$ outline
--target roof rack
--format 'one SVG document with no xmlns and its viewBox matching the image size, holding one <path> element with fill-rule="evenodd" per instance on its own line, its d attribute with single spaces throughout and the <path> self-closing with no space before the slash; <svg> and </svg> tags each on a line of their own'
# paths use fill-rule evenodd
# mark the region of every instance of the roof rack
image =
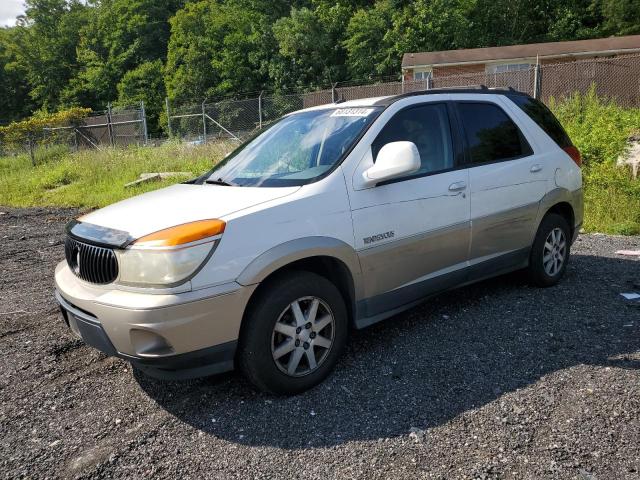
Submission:
<svg viewBox="0 0 640 480">
<path fill-rule="evenodd" d="M 473 85 L 475 86 L 452 87 L 434 88 L 414 91 L 396 95 L 381 100 L 375 103 L 375 105 L 383 106 L 387 106 L 401 99 L 414 96 L 434 94 L 455 93 L 493 94 L 505 94 L 529 96 L 527 93 L 521 92 L 516 90 L 511 87 L 504 88 L 494 87 L 488 87 L 485 85 Z"/>
</svg>

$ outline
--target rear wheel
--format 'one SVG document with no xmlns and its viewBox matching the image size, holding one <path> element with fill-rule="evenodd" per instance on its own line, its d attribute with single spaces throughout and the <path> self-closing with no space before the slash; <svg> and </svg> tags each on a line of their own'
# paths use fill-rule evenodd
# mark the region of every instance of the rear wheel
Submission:
<svg viewBox="0 0 640 480">
<path fill-rule="evenodd" d="M 271 280 L 264 286 L 245 319 L 239 346 L 238 361 L 241 371 L 260 390 L 277 394 L 295 394 L 311 388 L 326 378 L 337 362 L 346 342 L 348 327 L 346 308 L 342 296 L 336 287 L 327 279 L 310 272 L 294 272 Z"/>
<path fill-rule="evenodd" d="M 528 269 L 531 282 L 535 285 L 545 287 L 557 284 L 564 274 L 570 256 L 570 230 L 567 221 L 560 215 L 552 213 L 546 215 L 541 222 L 532 247 Z"/>
</svg>

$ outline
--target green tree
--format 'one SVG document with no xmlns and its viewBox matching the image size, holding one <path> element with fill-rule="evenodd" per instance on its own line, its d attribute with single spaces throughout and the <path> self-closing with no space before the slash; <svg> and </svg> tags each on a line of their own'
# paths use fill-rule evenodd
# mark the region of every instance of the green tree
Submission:
<svg viewBox="0 0 640 480">
<path fill-rule="evenodd" d="M 273 32 L 278 45 L 278 53 L 271 62 L 270 75 L 277 88 L 323 86 L 347 79 L 347 69 L 346 64 L 347 52 L 344 45 L 345 34 L 350 18 L 357 6 L 355 2 L 345 1 L 330 2 L 319 0 L 312 3 L 313 7 L 292 8 L 290 15 L 279 19 L 273 26 Z"/>
<path fill-rule="evenodd" d="M 160 122 L 160 116 L 163 110 L 165 94 L 165 89 L 163 79 L 164 67 L 162 61 L 158 60 L 142 63 L 134 69 L 126 72 L 118 84 L 117 88 L 118 92 L 118 103 L 123 106 L 137 105 L 140 101 L 144 102 L 147 119 L 148 131 L 150 135 L 158 135 L 161 133 Z"/>
<path fill-rule="evenodd" d="M 60 104 L 61 93 L 77 69 L 76 58 L 76 49 L 80 40 L 79 32 L 87 21 L 87 7 L 78 0 L 26 0 L 26 14 L 21 20 L 15 31 L 16 56 L 15 61 L 16 69 L 23 72 L 30 89 L 29 94 L 37 106 L 46 109 L 56 109 Z"/>
<path fill-rule="evenodd" d="M 361 80 L 399 74 L 402 55 L 407 52 L 495 46 L 640 33 L 640 0 L 229 0 L 26 0 L 26 12 L 16 28 L 0 29 L 0 120 L 17 119 L 39 109 L 50 111 L 66 106 L 87 106 L 99 111 L 111 101 L 130 103 L 144 100 L 152 119 L 148 126 L 155 131 L 164 94 L 178 102 L 197 102 L 218 96 L 266 89 L 313 88 L 347 80 Z"/>
<path fill-rule="evenodd" d="M 583 39 L 596 37 L 602 35 L 602 29 L 601 25 L 602 19 L 596 4 L 591 0 L 578 0 L 570 2 L 559 2 L 553 15 L 545 37 L 545 41 L 558 41 Z"/>
<path fill-rule="evenodd" d="M 465 41 L 460 42 L 466 48 L 489 46 L 513 45 L 515 44 L 592 38 L 601 34 L 599 27 L 602 21 L 597 3 L 601 0 L 475 0 L 467 15 L 470 21 Z"/>
<path fill-rule="evenodd" d="M 169 18 L 183 5 L 183 0 L 168 0 L 161 2 L 154 0 L 102 0 L 93 7 L 90 22 L 81 30 L 81 39 L 77 51 L 77 56 L 80 67 L 78 74 L 71 80 L 63 95 L 64 102 L 68 104 L 80 104 L 98 108 L 102 108 L 117 97 L 119 83 L 126 73 L 134 70 L 146 62 L 165 59 L 170 35 Z"/>
<path fill-rule="evenodd" d="M 16 28 L 0 28 L 0 124 L 8 121 L 15 120 L 27 115 L 33 107 L 33 102 L 29 95 L 30 89 L 25 77 L 25 72 L 16 61 L 16 47 L 14 39 Z"/>
<path fill-rule="evenodd" d="M 601 10 L 603 17 L 603 28 L 609 35 L 631 35 L 640 33 L 640 0 L 601 0 Z"/>
<path fill-rule="evenodd" d="M 546 32 L 549 25 L 555 0 L 475 0 L 468 12 L 469 28 L 459 43 L 466 48 L 509 45 L 544 41 Z"/>
<path fill-rule="evenodd" d="M 277 87 L 284 88 L 303 86 L 319 86 L 328 84 L 341 79 L 336 77 L 335 65 L 332 64 L 330 52 L 332 47 L 327 29 L 318 16 L 312 9 L 305 7 L 299 9 L 293 8 L 290 16 L 279 19 L 273 26 L 274 35 L 278 44 L 278 55 L 272 60 L 270 74 Z"/>
<path fill-rule="evenodd" d="M 398 11 L 394 17 L 392 29 L 389 33 L 390 38 L 393 42 L 393 48 L 395 56 L 400 61 L 403 53 L 408 52 L 442 50 L 465 48 L 469 46 L 469 32 L 473 25 L 470 19 L 470 12 L 475 5 L 475 0 L 418 0 Z"/>
<path fill-rule="evenodd" d="M 270 29 L 269 18 L 263 13 L 242 8 L 234 1 L 227 4 L 209 0 L 189 3 L 171 19 L 171 38 L 169 42 L 165 80 L 168 97 L 179 102 L 198 101 L 225 94 L 260 90 L 267 84 L 269 60 L 274 51 L 274 43 Z"/>
<path fill-rule="evenodd" d="M 371 8 L 359 8 L 350 19 L 346 32 L 346 38 L 343 43 L 347 53 L 347 65 L 351 78 L 364 79 L 373 76 L 382 76 L 398 74 L 399 68 L 399 62 L 388 32 L 392 29 L 395 6 L 393 0 L 380 0 Z"/>
</svg>

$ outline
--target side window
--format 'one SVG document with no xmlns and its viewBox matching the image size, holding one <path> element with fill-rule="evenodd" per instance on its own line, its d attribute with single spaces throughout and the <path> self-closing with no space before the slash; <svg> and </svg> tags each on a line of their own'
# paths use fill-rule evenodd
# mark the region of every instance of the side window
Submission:
<svg viewBox="0 0 640 480">
<path fill-rule="evenodd" d="M 569 137 L 560 123 L 546 106 L 539 101 L 524 95 L 509 95 L 509 98 L 529 116 L 533 120 L 557 143 L 560 148 L 565 148 L 573 145 Z"/>
<path fill-rule="evenodd" d="M 426 104 L 402 110 L 389 120 L 372 145 L 373 159 L 375 163 L 379 151 L 385 144 L 397 141 L 412 141 L 417 147 L 421 160 L 421 169 L 411 177 L 453 168 L 454 164 L 453 147 L 448 114 L 446 104 Z"/>
<path fill-rule="evenodd" d="M 531 148 L 516 125 L 498 105 L 487 103 L 474 103 L 460 102 L 457 107 L 463 125 L 471 162 L 478 163 L 492 162 L 517 158 L 533 154 Z"/>
</svg>

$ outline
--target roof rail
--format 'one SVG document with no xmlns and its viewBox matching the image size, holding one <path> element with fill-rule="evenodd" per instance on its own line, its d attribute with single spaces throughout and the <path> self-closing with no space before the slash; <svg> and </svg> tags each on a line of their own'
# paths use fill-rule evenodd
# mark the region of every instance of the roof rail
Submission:
<svg viewBox="0 0 640 480">
<path fill-rule="evenodd" d="M 434 88 L 409 92 L 389 97 L 382 99 L 375 103 L 375 105 L 382 106 L 387 106 L 401 99 L 414 96 L 423 95 L 453 93 L 495 94 L 504 94 L 530 96 L 526 93 L 518 91 L 510 87 L 506 88 L 494 87 L 488 87 L 484 85 L 475 85 L 477 86 L 450 87 Z"/>
<path fill-rule="evenodd" d="M 429 90 L 487 90 L 490 88 L 483 84 L 479 84 L 477 85 L 462 86 L 440 87 L 432 88 Z"/>
</svg>

